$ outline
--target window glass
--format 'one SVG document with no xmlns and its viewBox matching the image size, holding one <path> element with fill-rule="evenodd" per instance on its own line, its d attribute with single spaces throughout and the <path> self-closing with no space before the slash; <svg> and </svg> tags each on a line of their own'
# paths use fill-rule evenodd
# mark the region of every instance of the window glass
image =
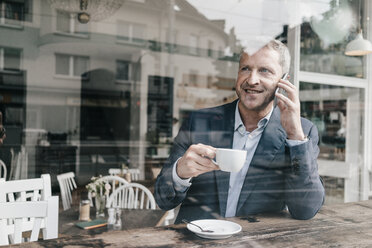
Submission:
<svg viewBox="0 0 372 248">
<path fill-rule="evenodd" d="M 356 199 L 355 196 L 349 196 L 350 192 L 345 193 L 344 183 L 344 179 L 350 176 L 349 171 L 357 170 L 358 164 L 362 163 L 359 158 L 363 157 L 363 147 L 364 139 L 363 135 L 364 117 L 364 90 L 356 88 L 300 82 L 301 115 L 312 121 L 318 129 L 319 135 L 319 155 L 318 159 L 319 173 L 326 178 L 326 188 L 329 198 L 325 203 L 339 203 L 344 201 L 346 193 L 346 199 Z M 354 175 L 352 180 L 357 180 Z"/>
<path fill-rule="evenodd" d="M 71 14 L 67 12 L 57 11 L 57 16 L 56 20 L 57 26 L 57 31 L 59 31 L 69 33 L 71 32 L 70 22 L 70 18 Z"/>
<path fill-rule="evenodd" d="M 88 71 L 88 64 L 89 58 L 82 56 L 73 56 L 73 65 L 74 71 L 73 75 L 76 76 L 80 76 L 87 71 Z"/>
<path fill-rule="evenodd" d="M 21 64 L 21 50 L 19 49 L 4 48 L 4 69 L 7 70 L 20 70 Z"/>
<path fill-rule="evenodd" d="M 14 21 L 23 21 L 24 19 L 24 11 L 25 13 L 24 4 L 23 2 L 8 1 L 4 1 L 5 7 L 5 18 L 7 19 L 7 23 L 12 23 L 12 19 Z"/>
<path fill-rule="evenodd" d="M 120 40 L 129 41 L 131 38 L 131 31 L 132 27 L 131 24 L 123 21 L 118 21 L 117 26 L 117 39 Z"/>
<path fill-rule="evenodd" d="M 145 34 L 145 25 L 138 24 L 134 24 L 132 25 L 133 33 L 133 42 L 137 42 L 140 43 L 144 42 Z"/>
<path fill-rule="evenodd" d="M 77 15 L 67 12 L 61 11 L 57 11 L 56 29 L 61 32 L 73 34 L 88 34 L 89 30 L 89 24 L 84 24 L 80 23 L 77 19 Z"/>
<path fill-rule="evenodd" d="M 55 68 L 56 74 L 63 75 L 69 75 L 70 73 L 70 56 L 68 55 L 56 54 L 56 66 Z"/>
<path fill-rule="evenodd" d="M 344 54 L 347 44 L 356 38 L 358 29 L 363 28 L 364 22 L 359 20 L 365 18 L 362 9 L 364 5 L 364 1 L 360 0 L 340 0 L 340 1 L 330 1 L 330 9 L 326 12 L 320 15 L 312 17 L 309 21 L 305 22 L 301 25 L 301 43 L 300 70 L 304 71 L 347 76 L 361 78 L 365 77 L 364 66 L 365 62 L 363 57 L 357 56 L 347 56 Z M 366 37 L 366 30 L 364 30 L 364 37 Z"/>
<path fill-rule="evenodd" d="M 190 54 L 197 54 L 198 38 L 196 35 L 191 34 L 189 37 L 189 50 Z"/>
<path fill-rule="evenodd" d="M 116 78 L 120 80 L 129 80 L 129 76 L 130 62 L 126 61 L 116 61 Z"/>
<path fill-rule="evenodd" d="M 370 1 L 356 0 L 319 0 L 315 1 L 275 0 L 202 0 L 147 1 L 143 0 L 113 1 L 109 4 L 104 1 L 88 1 L 87 11 L 91 18 L 86 24 L 79 22 L 75 13 L 81 11 L 79 1 L 48 1 L 0 0 L 0 109 L 7 132 L 4 144 L 0 145 L 0 156 L 10 171 L 12 163 L 12 150 L 16 155 L 25 150 L 28 155 L 27 171 L 17 177 L 36 178 L 47 172 L 52 175 L 53 194 L 60 191 L 56 175 L 73 171 L 79 190 L 84 191 L 93 176 L 108 175 L 109 169 L 134 169 L 138 171 L 135 181 L 145 185 L 153 193 L 156 178 L 171 153 L 171 149 L 182 125 L 198 110 L 227 104 L 237 99 L 235 86 L 238 74 L 240 55 L 243 50 L 252 55 L 270 40 L 276 38 L 288 46 L 292 57 L 290 81 L 299 86 L 302 116 L 313 122 L 319 133 L 319 171 L 327 187 L 326 204 L 365 200 L 367 190 L 359 178 L 369 178 L 369 173 L 363 174 L 362 169 L 372 165 L 368 151 L 372 133 L 369 129 L 371 100 L 372 68 L 367 67 L 368 56 L 345 56 L 346 45 L 355 38 L 359 28 L 363 28 L 363 37 L 370 37 L 367 18 L 372 16 Z M 206 129 L 214 125 L 214 121 L 203 120 L 198 127 Z M 209 136 L 216 140 L 219 134 Z M 200 137 L 209 135 L 201 131 Z"/>
</svg>

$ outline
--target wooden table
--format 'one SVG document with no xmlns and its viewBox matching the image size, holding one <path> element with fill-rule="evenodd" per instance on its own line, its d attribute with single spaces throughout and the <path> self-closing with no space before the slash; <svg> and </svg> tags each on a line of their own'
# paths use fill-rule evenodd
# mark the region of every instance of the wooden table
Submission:
<svg viewBox="0 0 372 248">
<path fill-rule="evenodd" d="M 98 235 L 74 236 L 70 236 L 52 240 L 39 241 L 28 245 L 27 247 L 60 247 L 64 246 L 83 247 L 182 247 L 273 247 L 372 247 L 372 201 L 362 201 L 364 202 L 351 203 L 328 206 L 324 206 L 317 216 L 310 220 L 303 221 L 290 218 L 289 214 L 284 212 L 279 214 L 256 215 L 259 222 L 250 222 L 245 218 L 230 218 L 226 219 L 236 222 L 242 226 L 242 232 L 227 239 L 221 240 L 209 240 L 200 238 L 187 230 L 185 224 L 172 225 L 167 227 L 146 228 L 118 231 L 106 232 Z"/>
<path fill-rule="evenodd" d="M 135 209 L 129 210 L 124 208 L 121 215 L 122 219 L 122 230 L 128 230 L 138 228 L 154 227 L 159 226 L 162 224 L 166 216 L 166 211 L 162 210 L 145 210 Z M 59 236 L 61 237 L 73 235 L 93 235 L 103 233 L 109 231 L 107 226 L 86 230 L 79 228 L 74 224 L 81 221 L 78 220 L 79 216 L 79 212 L 75 209 L 70 209 L 65 211 L 64 211 L 59 214 Z M 91 211 L 91 219 L 95 219 L 95 214 L 92 208 Z M 106 212 L 106 220 L 108 216 Z"/>
</svg>

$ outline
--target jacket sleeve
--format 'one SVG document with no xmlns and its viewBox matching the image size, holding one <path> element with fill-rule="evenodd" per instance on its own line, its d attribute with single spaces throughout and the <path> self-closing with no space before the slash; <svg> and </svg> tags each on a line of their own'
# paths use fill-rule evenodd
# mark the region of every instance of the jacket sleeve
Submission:
<svg viewBox="0 0 372 248">
<path fill-rule="evenodd" d="M 318 142 L 319 138 L 316 126 L 312 125 L 307 134 L 309 141 L 299 145 L 291 147 L 289 147 L 289 156 L 291 171 L 286 175 L 285 182 L 285 201 L 291 216 L 296 219 L 311 219 L 319 211 L 324 201 L 325 194 L 323 184 L 318 173 L 317 159 L 319 152 Z"/>
<path fill-rule="evenodd" d="M 172 174 L 173 165 L 177 160 L 178 158 L 182 157 L 191 144 L 191 137 L 190 133 L 191 125 L 192 113 L 190 119 L 186 120 L 183 124 L 178 134 L 175 139 L 168 159 L 164 165 L 160 173 L 157 178 L 155 185 L 155 198 L 156 202 L 161 209 L 168 210 L 174 208 L 179 205 L 183 201 L 186 196 L 187 190 L 184 192 L 180 192 L 174 189 Z"/>
</svg>

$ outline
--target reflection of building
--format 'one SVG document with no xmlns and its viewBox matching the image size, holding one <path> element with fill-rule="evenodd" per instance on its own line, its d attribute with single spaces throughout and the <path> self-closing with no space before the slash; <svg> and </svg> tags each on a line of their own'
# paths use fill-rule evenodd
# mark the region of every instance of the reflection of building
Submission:
<svg viewBox="0 0 372 248">
<path fill-rule="evenodd" d="M 181 111 L 223 103 L 224 98 L 234 97 L 233 87 L 219 87 L 220 78 L 214 76 L 218 74 L 224 75 L 223 81 L 233 82 L 234 75 L 227 74 L 234 63 L 218 59 L 224 56 L 223 52 L 228 42 L 228 37 L 224 30 L 224 21 L 209 21 L 185 1 L 126 1 L 115 14 L 101 22 L 91 22 L 86 25 L 80 24 L 74 15 L 51 8 L 46 0 L 35 0 L 31 1 L 1 2 L 7 11 L 5 15 L 0 15 L 0 56 L 2 110 L 9 134 L 6 144 L 37 146 L 39 141 L 20 141 L 23 128 L 35 128 L 47 130 L 55 140 L 51 144 L 78 146 L 76 170 L 86 181 L 94 172 L 89 168 L 98 168 L 99 173 L 104 173 L 102 163 L 106 163 L 110 166 L 117 166 L 129 159 L 132 167 L 143 166 L 149 132 L 155 132 L 162 142 L 169 140 L 178 128 L 179 123 L 173 126 L 173 118 L 178 119 Z M 173 97 L 165 99 L 151 93 L 156 85 L 163 84 L 165 79 L 169 81 L 166 95 Z M 29 176 L 33 177 L 35 169 L 35 149 L 30 149 Z M 215 66 L 216 60 L 225 65 Z M 194 92 L 203 92 L 202 96 Z M 170 119 L 164 123 L 164 118 Z M 223 67 L 225 71 L 219 72 Z"/>
<path fill-rule="evenodd" d="M 209 20 L 199 12 L 205 10 L 195 8 L 183 0 L 126 0 L 120 9 L 104 20 L 80 24 L 74 14 L 52 9 L 47 0 L 0 1 L 0 109 L 3 113 L 7 136 L 5 143 L 0 149 L 2 158 L 9 165 L 10 161 L 9 148 L 20 149 L 21 144 L 26 147 L 29 155 L 29 176 L 33 177 L 41 171 L 37 166 L 57 172 L 74 167 L 81 183 L 95 173 L 107 174 L 107 167 L 119 167 L 123 163 L 142 168 L 143 177 L 145 163 L 157 168 L 168 154 L 171 140 L 176 134 L 183 119 L 194 109 L 222 104 L 235 98 L 234 86 L 240 44 L 246 44 L 237 39 L 234 28 L 225 33 L 225 20 Z M 288 42 L 292 55 L 291 75 L 295 85 L 299 86 L 302 104 L 302 113 L 316 124 L 321 134 L 319 168 L 322 175 L 334 179 L 336 187 L 342 187 L 340 201 L 353 201 L 366 198 L 369 193 L 368 173 L 372 158 L 368 151 L 372 148 L 371 115 L 371 69 L 366 59 L 344 56 L 343 51 L 348 41 L 353 38 L 356 30 L 352 29 L 343 42 L 326 47 L 307 22 L 300 27 L 290 28 L 284 26 L 283 33 L 276 37 Z M 271 23 L 282 15 L 278 10 L 269 20 L 262 15 L 263 22 L 257 21 L 256 27 L 262 27 L 263 32 L 269 31 L 267 21 Z M 347 1 L 355 13 L 360 0 Z M 372 13 L 371 5 L 365 0 L 366 6 L 362 13 Z M 247 11 L 247 20 L 255 24 L 258 17 L 253 18 Z M 273 27 L 281 32 L 282 27 L 279 21 Z M 365 34 L 372 33 L 365 28 Z M 226 19 L 232 13 L 227 12 Z"/>
</svg>

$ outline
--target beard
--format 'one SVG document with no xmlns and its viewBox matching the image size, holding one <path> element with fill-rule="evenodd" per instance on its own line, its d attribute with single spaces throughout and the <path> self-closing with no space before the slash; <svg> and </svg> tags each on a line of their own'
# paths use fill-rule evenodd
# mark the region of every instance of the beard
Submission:
<svg viewBox="0 0 372 248">
<path fill-rule="evenodd" d="M 250 107 L 247 105 L 245 103 L 244 99 L 242 99 L 241 94 L 242 96 L 241 91 L 243 91 L 245 90 L 241 87 L 240 91 L 237 90 L 236 92 L 238 97 L 242 103 L 243 106 L 248 110 L 252 111 L 256 111 L 258 112 L 264 110 L 273 102 L 274 102 L 274 98 L 276 101 L 275 92 L 276 88 L 275 88 L 272 90 L 266 89 L 267 95 L 266 95 L 261 103 L 261 104 L 254 106 Z M 248 101 L 252 101 L 254 100 L 250 100 Z"/>
</svg>

